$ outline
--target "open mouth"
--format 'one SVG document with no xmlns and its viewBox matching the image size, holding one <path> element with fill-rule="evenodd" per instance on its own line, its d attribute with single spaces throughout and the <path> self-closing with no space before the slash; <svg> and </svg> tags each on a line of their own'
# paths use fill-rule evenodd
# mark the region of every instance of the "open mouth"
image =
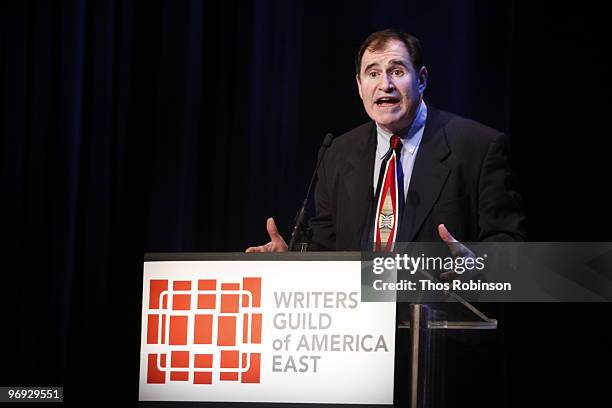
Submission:
<svg viewBox="0 0 612 408">
<path fill-rule="evenodd" d="M 375 104 L 380 107 L 391 107 L 397 105 L 399 102 L 399 98 L 390 96 L 390 97 L 384 96 L 386 97 L 380 97 L 375 100 Z"/>
</svg>

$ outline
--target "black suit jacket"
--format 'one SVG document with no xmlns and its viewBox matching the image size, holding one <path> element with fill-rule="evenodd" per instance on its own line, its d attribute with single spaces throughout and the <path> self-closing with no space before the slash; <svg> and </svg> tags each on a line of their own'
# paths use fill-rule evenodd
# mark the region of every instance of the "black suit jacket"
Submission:
<svg viewBox="0 0 612 408">
<path fill-rule="evenodd" d="M 440 242 L 436 225 L 444 223 L 456 239 L 462 242 L 491 241 L 526 241 L 525 221 L 520 198 L 509 167 L 505 135 L 481 124 L 428 106 L 428 114 L 422 139 L 417 153 L 398 236 L 397 242 Z M 363 250 L 366 241 L 371 240 L 368 230 L 373 210 L 373 175 L 377 140 L 375 123 L 369 122 L 346 133 L 336 139 L 327 151 L 318 172 L 318 181 L 315 193 L 316 216 L 309 221 L 312 233 L 311 250 Z"/>
</svg>

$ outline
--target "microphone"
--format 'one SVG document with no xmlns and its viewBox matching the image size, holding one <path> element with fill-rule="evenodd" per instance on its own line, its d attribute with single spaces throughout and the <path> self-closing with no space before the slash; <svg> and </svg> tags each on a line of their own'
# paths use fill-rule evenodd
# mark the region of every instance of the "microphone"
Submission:
<svg viewBox="0 0 612 408">
<path fill-rule="evenodd" d="M 318 155 L 317 164 L 311 178 L 307 193 L 301 207 L 296 214 L 295 224 L 288 247 L 288 251 L 294 251 L 298 239 L 303 232 L 304 229 L 306 209 L 308 203 L 308 199 L 319 167 L 326 150 L 331 144 L 334 136 L 330 133 L 327 133 L 319 150 Z"/>
</svg>

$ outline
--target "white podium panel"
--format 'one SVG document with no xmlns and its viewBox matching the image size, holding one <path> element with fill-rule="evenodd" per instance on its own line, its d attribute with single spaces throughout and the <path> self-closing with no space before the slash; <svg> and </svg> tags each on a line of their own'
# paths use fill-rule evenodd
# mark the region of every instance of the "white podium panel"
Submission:
<svg viewBox="0 0 612 408">
<path fill-rule="evenodd" d="M 139 400 L 144 401 L 273 402 L 289 403 L 393 404 L 393 390 L 396 318 L 394 303 L 361 303 L 360 261 L 245 260 L 241 260 L 169 261 L 145 262 L 144 270 Z"/>
</svg>

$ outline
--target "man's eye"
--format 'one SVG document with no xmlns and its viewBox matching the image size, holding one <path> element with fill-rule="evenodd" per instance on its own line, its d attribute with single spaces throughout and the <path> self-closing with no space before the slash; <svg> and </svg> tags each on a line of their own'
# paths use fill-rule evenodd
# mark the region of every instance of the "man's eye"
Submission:
<svg viewBox="0 0 612 408">
<path fill-rule="evenodd" d="M 403 70 L 399 69 L 397 69 L 393 71 L 393 75 L 398 76 L 402 76 L 404 74 Z"/>
<path fill-rule="evenodd" d="M 378 72 L 374 71 L 370 71 L 368 74 L 369 77 L 372 78 L 376 78 L 378 76 Z"/>
</svg>

